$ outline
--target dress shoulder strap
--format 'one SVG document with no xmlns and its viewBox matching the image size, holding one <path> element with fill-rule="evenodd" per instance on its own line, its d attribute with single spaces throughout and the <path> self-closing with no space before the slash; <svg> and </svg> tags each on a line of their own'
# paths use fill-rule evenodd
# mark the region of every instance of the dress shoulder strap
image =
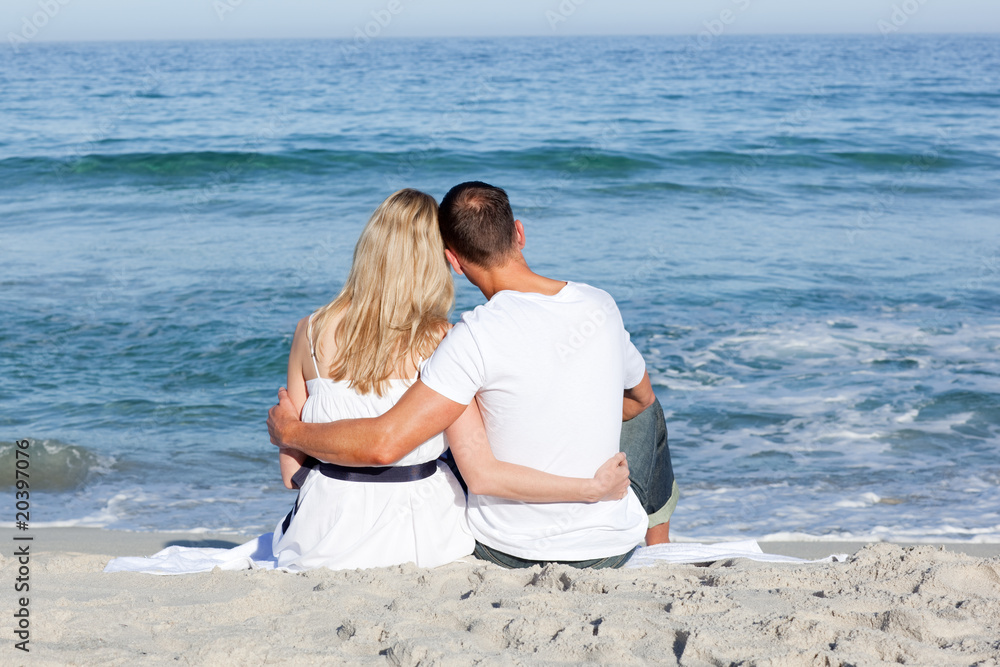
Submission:
<svg viewBox="0 0 1000 667">
<path fill-rule="evenodd" d="M 309 316 L 307 327 L 307 336 L 310 348 L 311 358 L 318 378 L 321 377 L 315 352 L 315 349 L 312 337 L 312 324 L 314 313 Z"/>
</svg>

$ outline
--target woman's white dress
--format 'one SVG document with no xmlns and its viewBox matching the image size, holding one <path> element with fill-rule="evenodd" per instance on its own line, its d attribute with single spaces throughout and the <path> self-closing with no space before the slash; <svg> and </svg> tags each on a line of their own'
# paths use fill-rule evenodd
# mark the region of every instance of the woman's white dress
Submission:
<svg viewBox="0 0 1000 667">
<path fill-rule="evenodd" d="M 274 531 L 272 548 L 277 567 L 298 570 L 317 568 L 348 569 L 387 566 L 410 562 L 422 567 L 438 566 L 473 553 L 474 541 L 465 518 L 465 496 L 456 478 L 444 463 L 438 462 L 438 471 L 428 478 L 410 482 L 393 483 L 344 481 L 330 478 L 313 468 L 301 486 L 296 510 L 285 533 L 280 522 Z M 315 423 L 354 418 L 377 417 L 390 409 L 406 391 L 412 381 L 394 379 L 384 396 L 357 393 L 346 383 L 322 377 L 307 381 L 308 397 L 302 409 L 302 421 Z M 438 434 L 415 449 L 394 465 L 408 466 L 435 460 L 448 448 L 443 435 Z"/>
</svg>

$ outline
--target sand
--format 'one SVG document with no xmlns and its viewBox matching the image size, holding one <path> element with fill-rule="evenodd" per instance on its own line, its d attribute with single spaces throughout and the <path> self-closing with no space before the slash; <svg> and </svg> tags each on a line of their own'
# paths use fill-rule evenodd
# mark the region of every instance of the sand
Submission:
<svg viewBox="0 0 1000 667">
<path fill-rule="evenodd" d="M 510 572 L 473 560 L 431 570 L 407 566 L 365 571 L 316 571 L 299 574 L 268 571 L 220 572 L 170 577 L 128 573 L 104 574 L 100 571 L 112 555 L 148 555 L 168 545 L 233 546 L 246 536 L 125 532 L 54 528 L 33 530 L 30 581 L 30 654 L 13 649 L 12 595 L 4 594 L 2 664 L 50 665 L 213 664 L 360 664 L 387 665 L 553 664 L 816 665 L 1000 665 L 1000 545 L 901 546 L 892 544 L 760 543 L 766 552 L 811 557 L 840 552 L 854 553 L 846 563 L 779 565 L 739 560 L 704 566 L 660 565 L 642 570 L 578 571 L 561 565 Z M 4 529 L 0 577 L 9 592 L 17 575 L 11 529 Z"/>
</svg>

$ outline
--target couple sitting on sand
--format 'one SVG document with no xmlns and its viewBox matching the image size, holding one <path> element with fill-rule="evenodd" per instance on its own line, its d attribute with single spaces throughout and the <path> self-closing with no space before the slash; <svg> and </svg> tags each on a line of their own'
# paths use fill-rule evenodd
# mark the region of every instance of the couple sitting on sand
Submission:
<svg viewBox="0 0 1000 667">
<path fill-rule="evenodd" d="M 605 292 L 585 284 L 553 280 L 533 273 L 524 260 L 525 233 L 502 189 L 472 181 L 452 188 L 438 207 L 432 197 L 408 188 L 392 195 L 378 207 L 359 238 L 348 280 L 336 299 L 298 323 L 288 362 L 288 386 L 269 413 L 268 426 L 286 485 L 299 491 L 293 508 L 272 534 L 275 566 L 291 569 L 380 567 L 410 562 L 430 568 L 470 554 L 510 569 L 554 561 L 580 567 L 621 567 L 644 537 L 648 545 L 668 541 L 669 519 L 677 500 L 662 410 L 653 392 L 642 357 L 630 341 L 614 300 Z M 450 328 L 447 318 L 455 297 L 448 264 L 481 290 L 488 300 Z M 452 468 L 441 459 L 448 448 L 468 489 L 468 498 Z"/>
</svg>

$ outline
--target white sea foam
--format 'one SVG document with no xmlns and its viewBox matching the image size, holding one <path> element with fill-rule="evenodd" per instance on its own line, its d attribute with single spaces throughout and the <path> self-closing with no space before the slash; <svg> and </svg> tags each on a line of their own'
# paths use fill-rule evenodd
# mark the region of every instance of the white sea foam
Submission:
<svg viewBox="0 0 1000 667">
<path fill-rule="evenodd" d="M 872 505 L 881 501 L 881 497 L 875 493 L 865 492 L 856 500 L 850 500 L 846 499 L 838 501 L 834 504 L 835 507 L 844 508 L 859 508 Z"/>
<path fill-rule="evenodd" d="M 720 338 L 699 356 L 699 373 L 710 372 L 723 380 L 688 397 L 680 386 L 660 398 L 672 415 L 668 422 L 682 499 L 673 525 L 692 538 L 735 539 L 796 535 L 822 539 L 890 539 L 900 541 L 1000 541 L 996 515 L 1000 494 L 993 479 L 1000 479 L 1000 457 L 981 433 L 1000 435 L 996 419 L 962 402 L 979 392 L 996 392 L 1000 365 L 994 354 L 996 326 L 981 331 L 966 327 L 929 332 L 917 321 L 853 318 L 853 328 L 831 327 L 839 323 L 789 322 Z M 769 486 L 774 477 L 788 479 L 787 492 Z M 678 351 L 661 344 L 662 353 L 678 357 Z M 683 337 L 672 344 L 683 349 Z M 973 367 L 979 372 L 956 374 Z"/>
</svg>

